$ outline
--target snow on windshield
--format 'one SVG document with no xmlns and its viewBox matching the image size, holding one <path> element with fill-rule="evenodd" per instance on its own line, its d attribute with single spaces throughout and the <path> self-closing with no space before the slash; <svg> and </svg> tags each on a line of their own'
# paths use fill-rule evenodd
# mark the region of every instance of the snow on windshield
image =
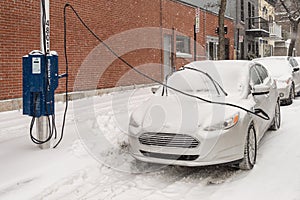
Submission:
<svg viewBox="0 0 300 200">
<path fill-rule="evenodd" d="M 289 65 L 287 60 L 283 59 L 262 59 L 257 61 L 259 62 L 257 63 L 261 63 L 268 71 L 272 77 L 279 77 L 285 74 L 292 74 L 292 69 Z"/>
<path fill-rule="evenodd" d="M 246 94 L 247 90 L 249 81 L 248 73 L 249 75 L 249 67 L 248 69 L 249 62 L 241 61 L 196 61 L 198 62 L 193 62 L 187 65 L 189 67 L 196 68 L 202 70 L 206 72 L 211 75 L 213 79 L 218 82 L 221 86 L 228 94 L 242 96 Z"/>
<path fill-rule="evenodd" d="M 175 73 L 168 79 L 168 85 L 175 88 L 186 92 L 197 93 L 206 93 L 211 95 L 215 95 L 219 94 L 213 82 L 209 78 L 209 77 L 199 72 L 187 69 L 182 70 Z"/>
</svg>

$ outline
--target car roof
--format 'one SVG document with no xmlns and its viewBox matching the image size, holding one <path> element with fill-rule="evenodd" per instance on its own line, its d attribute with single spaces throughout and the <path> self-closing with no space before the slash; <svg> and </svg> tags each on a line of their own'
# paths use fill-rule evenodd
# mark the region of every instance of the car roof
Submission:
<svg viewBox="0 0 300 200">
<path fill-rule="evenodd" d="M 245 60 L 206 60 L 204 61 L 195 61 L 188 64 L 188 65 L 195 66 L 193 67 L 201 66 L 206 64 L 220 66 L 225 66 L 229 67 L 230 66 L 239 65 L 239 67 L 248 67 L 253 65 L 254 63 L 253 61 Z"/>
<path fill-rule="evenodd" d="M 291 57 L 289 56 L 268 56 L 270 57 L 265 57 L 257 58 L 253 59 L 253 61 L 264 60 L 277 60 L 275 59 L 279 60 L 283 60 L 284 59 L 288 61 Z"/>
</svg>

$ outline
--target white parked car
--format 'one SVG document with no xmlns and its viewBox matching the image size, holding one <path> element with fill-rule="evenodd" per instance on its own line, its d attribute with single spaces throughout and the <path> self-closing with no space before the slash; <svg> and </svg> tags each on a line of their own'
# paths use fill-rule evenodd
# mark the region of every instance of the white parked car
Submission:
<svg viewBox="0 0 300 200">
<path fill-rule="evenodd" d="M 294 59 L 293 58 L 294 62 L 294 63 L 293 67 L 297 70 L 293 73 L 293 77 L 295 81 L 295 91 L 297 96 L 300 96 L 300 70 L 296 71 L 298 70 L 296 69 L 300 67 L 300 57 L 293 57 Z"/>
<path fill-rule="evenodd" d="M 194 96 L 187 96 L 171 89 L 163 88 L 158 89 L 152 97 L 134 110 L 130 117 L 129 134 L 130 151 L 133 157 L 141 161 L 165 164 L 192 166 L 201 166 L 225 163 L 238 164 L 241 169 L 251 169 L 256 162 L 257 144 L 269 128 L 276 130 L 280 127 L 280 105 L 276 82 L 269 76 L 267 71 L 262 65 L 249 61 L 197 61 L 187 65 L 170 76 L 167 85 Z M 195 98 L 195 96 L 218 102 L 235 104 L 251 111 L 261 108 L 269 116 L 269 120 L 263 119 L 239 108 L 209 103 Z"/>
<path fill-rule="evenodd" d="M 286 105 L 292 104 L 293 100 L 294 99 L 296 94 L 300 93 L 300 76 L 299 67 L 297 62 L 293 57 L 283 56 L 271 56 L 273 57 L 269 57 L 254 59 L 253 61 L 263 64 L 267 69 L 272 77 L 277 81 L 277 86 L 278 88 L 281 101 L 282 104 L 288 104 Z"/>
</svg>

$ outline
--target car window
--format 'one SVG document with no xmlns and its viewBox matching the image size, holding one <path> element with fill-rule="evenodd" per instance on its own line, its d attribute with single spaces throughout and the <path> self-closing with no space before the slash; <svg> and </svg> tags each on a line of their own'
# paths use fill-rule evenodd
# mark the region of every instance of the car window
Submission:
<svg viewBox="0 0 300 200">
<path fill-rule="evenodd" d="M 261 65 L 257 64 L 256 67 L 258 73 L 263 83 L 265 80 L 266 78 L 267 80 L 268 74 L 268 73 L 266 69 Z"/>
<path fill-rule="evenodd" d="M 293 63 L 292 67 L 293 66 L 294 67 L 298 67 L 299 64 L 296 59 L 292 58 L 291 59 Z"/>
<path fill-rule="evenodd" d="M 252 86 L 257 85 L 262 83 L 262 82 L 259 75 L 258 74 L 254 66 L 250 68 L 250 85 Z"/>
<path fill-rule="evenodd" d="M 289 60 L 293 68 L 296 67 L 298 67 L 298 63 L 294 58 L 290 58 L 290 60 Z"/>
</svg>

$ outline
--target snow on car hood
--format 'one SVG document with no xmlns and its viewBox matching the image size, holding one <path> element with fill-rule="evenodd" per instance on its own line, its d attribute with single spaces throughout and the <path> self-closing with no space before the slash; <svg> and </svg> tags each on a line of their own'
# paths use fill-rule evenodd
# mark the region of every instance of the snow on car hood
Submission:
<svg viewBox="0 0 300 200">
<path fill-rule="evenodd" d="M 285 74 L 284 74 L 274 77 L 275 80 L 280 81 L 285 81 L 283 82 L 287 81 L 287 80 L 292 78 L 292 75 L 287 73 Z"/>
<path fill-rule="evenodd" d="M 183 132 L 188 132 L 195 133 L 199 128 L 203 128 L 209 125 L 215 124 L 221 122 L 239 112 L 240 110 L 232 107 L 214 104 L 207 103 L 193 98 L 182 95 L 170 95 L 168 96 L 154 96 L 137 108 L 135 110 L 132 114 L 130 120 L 131 126 L 139 127 L 136 133 L 141 131 L 146 132 L 170 132 L 174 133 Z M 225 101 L 224 96 L 220 98 L 215 100 L 221 103 Z M 248 103 L 248 105 L 244 102 L 242 106 L 248 107 L 253 105 Z"/>
</svg>

